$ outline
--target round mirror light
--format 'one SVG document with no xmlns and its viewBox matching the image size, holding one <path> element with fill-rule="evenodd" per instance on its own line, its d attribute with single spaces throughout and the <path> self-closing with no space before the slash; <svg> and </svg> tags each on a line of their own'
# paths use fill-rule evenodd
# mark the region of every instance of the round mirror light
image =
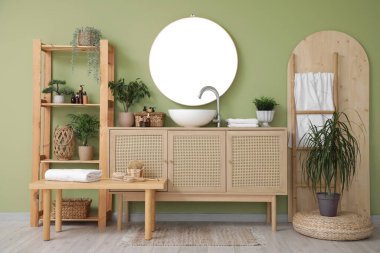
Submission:
<svg viewBox="0 0 380 253">
<path fill-rule="evenodd" d="M 173 101 L 183 105 L 194 106 L 210 103 L 216 99 L 214 94 L 210 92 L 205 92 L 200 100 L 199 93 L 203 86 L 212 86 L 216 88 L 220 96 L 224 94 L 233 82 L 237 71 L 238 60 L 236 48 L 229 34 L 220 26 L 214 22 L 207 19 L 196 17 L 190 17 L 178 20 L 168 25 L 159 33 L 154 42 L 151 49 L 149 62 L 151 75 L 155 84 L 164 95 Z"/>
</svg>

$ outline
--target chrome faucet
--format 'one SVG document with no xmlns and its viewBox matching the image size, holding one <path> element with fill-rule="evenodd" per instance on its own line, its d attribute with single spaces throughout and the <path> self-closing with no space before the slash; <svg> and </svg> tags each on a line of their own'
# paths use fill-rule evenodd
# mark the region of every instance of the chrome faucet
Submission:
<svg viewBox="0 0 380 253">
<path fill-rule="evenodd" d="M 217 127 L 220 127 L 221 120 L 220 111 L 220 109 L 219 95 L 218 91 L 212 86 L 204 86 L 200 91 L 199 95 L 199 99 L 201 99 L 202 96 L 205 91 L 207 90 L 211 91 L 215 94 L 217 103 L 217 113 L 214 119 L 213 120 L 214 123 L 217 123 Z"/>
</svg>

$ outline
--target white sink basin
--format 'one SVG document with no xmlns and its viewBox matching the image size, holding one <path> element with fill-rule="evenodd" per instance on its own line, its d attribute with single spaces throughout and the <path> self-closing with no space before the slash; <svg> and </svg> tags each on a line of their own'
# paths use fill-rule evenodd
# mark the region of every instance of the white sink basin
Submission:
<svg viewBox="0 0 380 253">
<path fill-rule="evenodd" d="M 170 116 L 175 123 L 180 126 L 187 127 L 198 127 L 206 125 L 210 122 L 212 121 L 216 114 L 216 110 L 198 109 L 169 109 L 168 111 Z"/>
</svg>

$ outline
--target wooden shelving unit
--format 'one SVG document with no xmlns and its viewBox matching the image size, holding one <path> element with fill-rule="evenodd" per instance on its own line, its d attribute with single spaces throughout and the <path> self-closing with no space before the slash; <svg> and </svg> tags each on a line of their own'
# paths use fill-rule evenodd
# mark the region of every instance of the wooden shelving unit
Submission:
<svg viewBox="0 0 380 253">
<path fill-rule="evenodd" d="M 51 102 L 51 96 L 45 93 L 43 100 L 41 90 L 47 86 L 52 77 L 52 65 L 54 52 L 66 52 L 71 53 L 73 49 L 70 45 L 63 45 L 43 44 L 40 39 L 33 39 L 33 126 L 32 149 L 32 182 L 36 181 L 42 178 L 46 171 L 50 168 L 51 164 L 78 164 L 79 166 L 85 164 L 98 164 L 101 170 L 103 178 L 108 178 L 107 161 L 108 157 L 107 148 L 107 127 L 113 126 L 114 118 L 114 108 L 113 97 L 108 87 L 108 82 L 114 79 L 114 49 L 108 42 L 108 40 L 101 40 L 99 51 L 100 63 L 99 67 L 100 79 L 99 89 L 100 94 L 99 103 L 95 104 L 55 104 Z M 94 108 L 99 110 L 100 127 L 99 136 L 99 159 L 88 161 L 72 160 L 66 161 L 58 160 L 54 160 L 51 153 L 51 132 L 52 108 L 70 108 L 74 109 L 83 108 Z M 87 219 L 79 219 L 76 221 L 97 221 L 100 228 L 105 228 L 107 212 L 111 210 L 112 202 L 111 195 L 105 190 L 99 190 L 98 213 L 95 215 L 91 214 Z M 40 208 L 40 203 L 42 199 L 38 190 L 32 190 L 31 195 L 30 218 L 30 224 L 34 227 L 38 226 L 39 217 L 43 212 Z M 74 49 L 78 52 L 86 52 L 95 50 L 94 46 L 79 46 Z"/>
</svg>

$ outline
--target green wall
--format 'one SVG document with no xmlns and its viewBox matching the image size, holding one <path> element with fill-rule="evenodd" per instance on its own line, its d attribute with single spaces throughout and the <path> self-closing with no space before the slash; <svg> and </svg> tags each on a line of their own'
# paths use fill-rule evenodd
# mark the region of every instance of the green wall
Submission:
<svg viewBox="0 0 380 253">
<path fill-rule="evenodd" d="M 93 26 L 100 29 L 105 37 L 113 44 L 116 50 L 116 78 L 125 77 L 130 80 L 140 77 L 148 84 L 153 96 L 131 109 L 138 112 L 144 104 L 157 106 L 158 110 L 166 112 L 168 108 L 183 107 L 168 100 L 156 89 L 149 74 L 148 59 L 151 44 L 161 29 L 173 21 L 194 13 L 198 16 L 210 19 L 221 25 L 229 32 L 236 44 L 239 56 L 239 66 L 237 76 L 232 86 L 221 99 L 221 112 L 224 118 L 233 117 L 255 117 L 255 112 L 251 102 L 254 97 L 261 95 L 274 96 L 280 104 L 273 125 L 278 126 L 286 126 L 286 99 L 287 61 L 292 50 L 301 40 L 310 34 L 323 30 L 335 30 L 345 32 L 358 40 L 366 50 L 370 61 L 370 98 L 371 110 L 370 114 L 371 180 L 371 214 L 380 214 L 380 199 L 375 197 L 380 193 L 380 174 L 379 169 L 380 157 L 375 153 L 380 146 L 380 115 L 374 111 L 380 106 L 380 101 L 374 99 L 379 92 L 380 73 L 376 71 L 380 66 L 380 34 L 377 27 L 380 22 L 380 1 L 376 0 L 233 0 L 119 0 L 107 1 L 85 0 L 80 1 L 24 0 L 15 1 L 0 0 L 0 83 L 2 87 L 0 102 L 1 123 L 0 166 L 0 212 L 24 212 L 29 210 L 29 197 L 28 184 L 31 178 L 32 96 L 32 38 L 41 38 L 44 43 L 68 44 L 76 27 L 85 26 Z M 54 63 L 53 77 L 57 79 L 65 79 L 71 87 L 77 87 L 84 82 L 91 98 L 97 97 L 98 86 L 91 78 L 87 77 L 85 62 L 81 58 L 74 72 L 71 71 L 70 55 L 58 54 Z M 190 203 L 161 203 L 158 209 L 163 212 L 213 212 L 224 213 L 263 212 L 263 205 L 238 203 L 232 205 L 224 203 L 212 204 L 200 203 L 195 205 Z M 52 126 L 66 121 L 65 111 L 57 114 Z M 280 198 L 280 213 L 286 213 L 286 198 Z M 211 103 L 203 108 L 214 108 L 216 103 Z M 142 209 L 137 204 L 132 210 Z M 168 121 L 168 127 L 174 124 Z"/>
</svg>

